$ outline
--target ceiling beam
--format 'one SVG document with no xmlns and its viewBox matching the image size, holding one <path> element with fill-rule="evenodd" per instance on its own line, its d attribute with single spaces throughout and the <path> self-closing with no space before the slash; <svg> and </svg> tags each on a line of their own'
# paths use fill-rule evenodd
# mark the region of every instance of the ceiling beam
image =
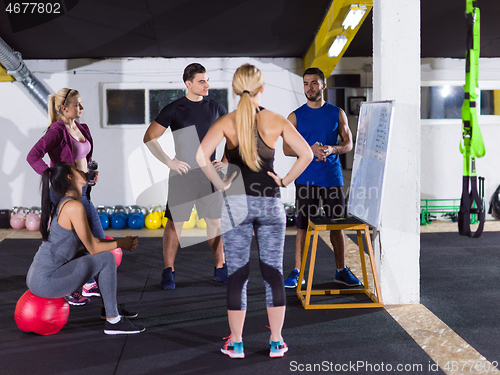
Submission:
<svg viewBox="0 0 500 375">
<path fill-rule="evenodd" d="M 317 67 L 321 69 L 327 78 L 330 76 L 338 62 L 345 52 L 364 21 L 374 5 L 372 0 L 333 0 L 331 5 L 312 43 L 303 60 L 304 69 L 311 67 Z M 348 28 L 346 31 L 342 26 L 342 22 L 349 9 L 351 4 L 362 4 L 366 5 L 367 10 L 358 25 L 354 29 Z M 342 51 L 337 57 L 328 57 L 328 51 L 336 36 L 344 34 L 347 38 L 347 42 Z"/>
</svg>

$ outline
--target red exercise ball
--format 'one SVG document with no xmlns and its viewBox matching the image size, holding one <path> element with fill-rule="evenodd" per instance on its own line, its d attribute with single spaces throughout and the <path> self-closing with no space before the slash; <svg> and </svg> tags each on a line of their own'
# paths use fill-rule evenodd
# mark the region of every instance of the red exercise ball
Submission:
<svg viewBox="0 0 500 375">
<path fill-rule="evenodd" d="M 21 296 L 16 305 L 15 314 L 15 320 L 18 327 L 21 331 L 28 332 L 33 332 L 42 335 L 50 335 L 59 332 L 66 323 L 70 312 L 70 307 L 65 297 L 52 299 L 39 297 L 33 294 L 28 290 Z"/>
<path fill-rule="evenodd" d="M 121 263 L 123 254 L 121 248 L 116 248 L 110 251 L 115 257 L 117 268 Z M 109 236 L 105 236 L 105 240 L 106 239 L 112 240 L 115 239 Z"/>
</svg>

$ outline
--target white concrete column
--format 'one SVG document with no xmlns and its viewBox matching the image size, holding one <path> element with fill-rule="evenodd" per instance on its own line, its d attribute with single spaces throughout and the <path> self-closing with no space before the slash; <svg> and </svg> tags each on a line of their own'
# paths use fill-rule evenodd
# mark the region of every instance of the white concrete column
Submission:
<svg viewBox="0 0 500 375">
<path fill-rule="evenodd" d="M 420 282 L 419 258 L 420 250 L 420 230 L 419 223 L 421 147 L 420 108 L 420 0 L 374 0 L 373 9 L 373 93 L 374 101 L 383 100 L 396 100 L 390 143 L 386 161 L 386 175 L 382 200 L 383 204 L 381 211 L 381 230 L 374 237 L 377 265 L 384 304 L 399 304 L 420 303 Z"/>
</svg>

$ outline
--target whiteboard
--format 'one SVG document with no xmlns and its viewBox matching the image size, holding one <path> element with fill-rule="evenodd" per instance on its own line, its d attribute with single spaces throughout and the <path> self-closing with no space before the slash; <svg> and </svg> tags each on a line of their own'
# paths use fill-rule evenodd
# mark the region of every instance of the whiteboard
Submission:
<svg viewBox="0 0 500 375">
<path fill-rule="evenodd" d="M 356 142 L 348 203 L 348 213 L 376 229 L 380 229 L 380 216 L 382 201 L 382 192 L 384 184 L 385 168 L 395 101 L 382 101 L 378 102 L 362 102 L 360 109 Z"/>
</svg>

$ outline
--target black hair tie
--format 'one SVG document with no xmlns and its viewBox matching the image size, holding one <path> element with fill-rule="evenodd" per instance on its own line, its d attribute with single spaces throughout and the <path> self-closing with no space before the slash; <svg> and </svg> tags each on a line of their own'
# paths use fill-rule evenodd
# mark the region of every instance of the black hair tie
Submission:
<svg viewBox="0 0 500 375">
<path fill-rule="evenodd" d="M 244 90 L 242 94 L 245 94 L 246 93 L 250 95 L 250 92 L 248 90 Z"/>
</svg>

